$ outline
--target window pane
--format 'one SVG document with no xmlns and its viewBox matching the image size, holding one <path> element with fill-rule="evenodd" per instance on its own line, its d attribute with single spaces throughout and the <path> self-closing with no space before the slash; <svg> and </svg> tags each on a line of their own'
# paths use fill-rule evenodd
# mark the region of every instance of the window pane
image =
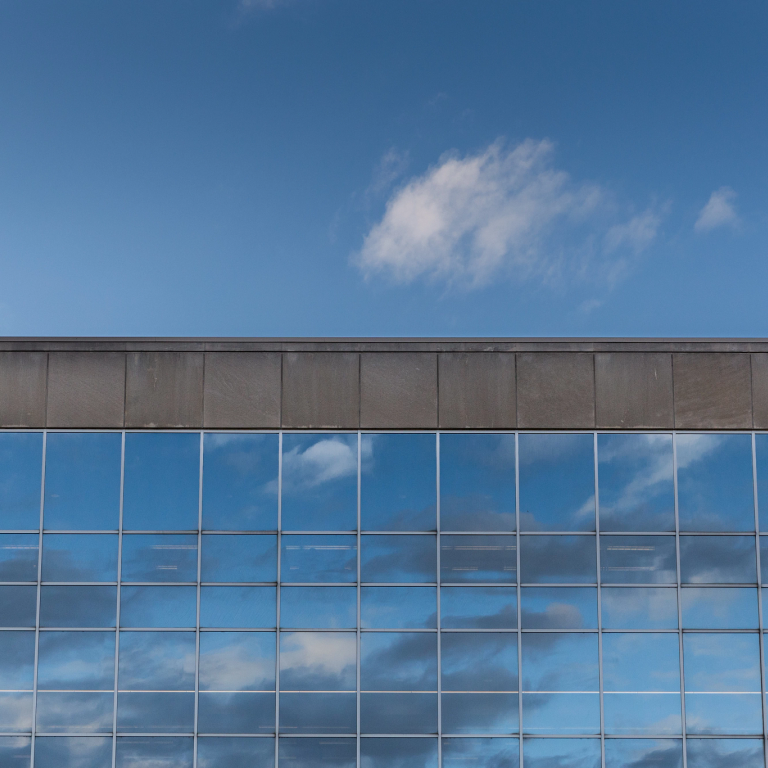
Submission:
<svg viewBox="0 0 768 768">
<path fill-rule="evenodd" d="M 280 731 L 293 734 L 300 733 L 328 733 L 343 734 L 356 732 L 357 708 L 356 693 L 326 693 L 280 693 Z"/>
<path fill-rule="evenodd" d="M 361 624 L 362 628 L 387 629 L 410 628 L 433 628 L 437 626 L 436 608 L 437 604 L 435 587 L 363 587 L 361 591 Z"/>
<path fill-rule="evenodd" d="M 516 494 L 515 489 L 515 434 L 440 434 L 441 530 L 446 531 L 515 531 Z"/>
<path fill-rule="evenodd" d="M 279 436 L 275 434 L 223 434 L 205 433 L 204 440 L 203 528 L 207 530 L 277 530 L 278 475 L 278 446 Z"/>
<path fill-rule="evenodd" d="M 676 545 L 674 536 L 600 536 L 601 556 L 601 583 L 642 584 L 673 584 L 677 582 L 676 559 Z"/>
<path fill-rule="evenodd" d="M 437 582 L 437 560 L 436 537 L 431 535 L 367 535 L 362 537 L 361 568 L 362 582 L 399 583 Z"/>
<path fill-rule="evenodd" d="M 283 587 L 281 591 L 281 627 L 291 628 L 344 629 L 357 627 L 357 589 L 353 587 Z"/>
<path fill-rule="evenodd" d="M 122 692 L 118 695 L 117 718 L 117 727 L 119 732 L 132 733 L 189 733 L 193 731 L 195 694 L 191 692 Z"/>
<path fill-rule="evenodd" d="M 517 566 L 516 536 L 495 536 L 475 535 L 469 536 L 445 535 L 441 538 L 441 582 L 515 582 Z"/>
<path fill-rule="evenodd" d="M 760 530 L 764 531 L 768 531 L 768 434 L 755 434 L 755 451 L 759 517 Z"/>
<path fill-rule="evenodd" d="M 527 768 L 549 768 L 553 766 L 560 768 L 599 768 L 601 763 L 600 744 L 599 740 L 583 739 L 525 739 L 524 744 L 524 763 Z"/>
<path fill-rule="evenodd" d="M 47 439 L 46 458 L 44 522 L 45 529 L 72 530 L 117 530 L 119 520 L 122 437 L 121 433 L 49 433 Z"/>
<path fill-rule="evenodd" d="M 605 762 L 606 768 L 625 768 L 629 766 L 661 768 L 682 768 L 682 741 L 678 740 L 628 739 L 608 739 L 605 743 Z"/>
<path fill-rule="evenodd" d="M 289 434 L 283 434 L 282 503 L 282 530 L 357 530 L 357 486 L 358 434 Z"/>
<path fill-rule="evenodd" d="M 436 739 L 417 738 L 366 738 L 361 741 L 361 768 L 438 768 L 438 755 Z M 443 753 L 445 757 L 445 747 Z"/>
<path fill-rule="evenodd" d="M 158 690 L 184 691 L 195 690 L 195 634 L 191 632 L 124 632 L 120 633 L 118 681 L 119 690 L 125 691 Z M 201 640 L 208 635 L 204 634 L 200 636 Z"/>
<path fill-rule="evenodd" d="M 682 589 L 681 596 L 683 629 L 758 629 L 758 602 L 757 589 L 753 588 L 688 588 Z"/>
<path fill-rule="evenodd" d="M 576 734 L 593 735 L 600 732 L 599 694 L 595 693 L 523 693 L 523 729 L 525 733 L 546 735 L 557 734 Z"/>
<path fill-rule="evenodd" d="M 255 768 L 274 768 L 275 756 L 275 746 L 274 739 L 232 738 L 204 737 L 198 739 L 198 747 L 197 764 L 198 768 Z"/>
<path fill-rule="evenodd" d="M 63 627 L 84 628 L 97 627 L 110 628 L 116 625 L 116 586 L 42 586 L 41 590 L 40 605 L 40 624 L 44 627 Z"/>
<path fill-rule="evenodd" d="M 364 633 L 361 637 L 361 689 L 372 691 L 437 691 L 437 633 L 410 633 L 388 632 L 386 633 Z"/>
<path fill-rule="evenodd" d="M 739 766 L 739 768 L 763 768 L 764 762 L 762 741 L 755 739 L 689 739 L 687 741 L 687 763 L 690 768 L 720 768 L 720 766 Z"/>
<path fill-rule="evenodd" d="M 276 624 L 276 587 L 257 587 L 249 586 L 247 587 L 201 587 L 200 627 L 223 628 L 274 628 Z"/>
<path fill-rule="evenodd" d="M 374 734 L 437 734 L 437 693 L 370 693 L 362 692 L 360 698 L 360 719 L 362 732 Z"/>
<path fill-rule="evenodd" d="M 150 628 L 158 627 L 167 628 L 194 627 L 196 623 L 196 605 L 197 591 L 195 586 L 146 586 L 130 587 L 122 586 L 121 591 L 121 627 Z"/>
<path fill-rule="evenodd" d="M 355 582 L 357 578 L 357 538 L 351 535 L 292 535 L 282 537 L 282 550 L 281 579 L 285 582 L 327 583 L 340 582 Z"/>
<path fill-rule="evenodd" d="M 77 690 L 110 691 L 114 689 L 115 632 L 41 632 L 39 642 L 38 677 L 38 688 L 42 690 Z"/>
<path fill-rule="evenodd" d="M 526 587 L 521 589 L 521 616 L 523 629 L 597 629 L 597 592 L 596 588 L 566 587 Z"/>
<path fill-rule="evenodd" d="M 356 738 L 280 738 L 279 743 L 279 761 L 281 765 L 293 768 L 355 768 L 357 761 L 357 754 Z"/>
<path fill-rule="evenodd" d="M 275 694 L 262 692 L 202 692 L 199 696 L 198 731 L 202 733 L 231 734 L 270 734 L 275 732 Z"/>
<path fill-rule="evenodd" d="M 518 693 L 468 693 L 442 692 L 442 733 L 459 734 L 507 734 L 519 732 Z"/>
<path fill-rule="evenodd" d="M 503 768 L 517 768 L 519 764 L 519 739 L 455 738 L 443 738 L 442 743 L 442 762 L 443 768 L 466 768 L 466 766 L 477 766 L 477 768 L 488 766 Z"/>
<path fill-rule="evenodd" d="M 669 588 L 601 588 L 602 623 L 603 629 L 677 629 L 678 623 L 677 590 Z"/>
<path fill-rule="evenodd" d="M 527 536 L 521 537 L 521 582 L 526 583 L 595 583 L 597 578 L 595 537 L 591 536 Z"/>
<path fill-rule="evenodd" d="M 273 535 L 207 535 L 202 537 L 201 578 L 203 582 L 275 582 L 277 578 L 277 537 Z"/>
<path fill-rule="evenodd" d="M 38 563 L 39 535 L 35 534 L 1 534 L 0 539 L 0 581 L 37 581 Z"/>
<path fill-rule="evenodd" d="M 39 692 L 37 696 L 36 725 L 37 732 L 58 733 L 111 733 L 113 729 L 114 696 L 112 692 Z"/>
<path fill-rule="evenodd" d="M 604 697 L 604 717 L 606 733 L 614 735 L 678 735 L 682 733 L 681 698 L 680 693 L 619 693 L 605 692 Z"/>
<path fill-rule="evenodd" d="M 441 587 L 441 624 L 442 628 L 513 629 L 517 627 L 516 589 L 512 587 Z"/>
<path fill-rule="evenodd" d="M 33 672 L 35 652 L 34 632 L 0 632 L 0 690 L 33 690 Z"/>
<path fill-rule="evenodd" d="M 594 692 L 598 691 L 598 639 L 596 633 L 528 633 L 522 635 L 522 649 L 523 691 L 551 691 Z"/>
<path fill-rule="evenodd" d="M 197 582 L 197 535 L 123 535 L 122 546 L 122 568 L 121 577 L 123 582 Z"/>
<path fill-rule="evenodd" d="M 97 582 L 117 581 L 118 536 L 114 534 L 44 534 L 43 539 L 42 581 Z"/>
<path fill-rule="evenodd" d="M 519 439 L 520 463 L 520 517 L 522 530 L 595 531 L 595 505 L 593 436 L 589 434 L 520 434 Z"/>
<path fill-rule="evenodd" d="M 35 743 L 35 768 L 103 768 L 112 764 L 112 737 L 37 737 Z"/>
<path fill-rule="evenodd" d="M 603 637 L 603 683 L 605 691 L 620 692 L 680 692 L 679 642 L 677 634 L 667 633 L 605 633 Z"/>
<path fill-rule="evenodd" d="M 33 586 L 0 586 L 0 627 L 27 627 L 34 626 L 36 622 L 37 587 Z"/>
<path fill-rule="evenodd" d="M 598 439 L 599 489 L 600 505 L 600 527 L 602 531 L 675 531 L 674 511 L 673 455 L 672 436 L 667 434 L 599 434 Z"/>
<path fill-rule="evenodd" d="M 8 768 L 26 768 L 29 764 L 31 749 L 31 738 L 27 737 L 0 737 L 0 765 L 8 766 Z M 50 768 L 69 768 L 67 763 L 60 763 Z M 40 741 L 36 742 L 39 746 Z"/>
<path fill-rule="evenodd" d="M 137 768 L 137 766 L 152 766 L 157 765 L 163 768 L 192 768 L 193 762 L 193 738 L 165 737 L 122 737 L 117 739 L 115 768 Z"/>
<path fill-rule="evenodd" d="M 125 462 L 123 526 L 125 530 L 197 530 L 199 515 L 199 489 L 200 435 L 193 433 L 127 433 L 125 440 Z"/>
<path fill-rule="evenodd" d="M 280 680 L 281 690 L 313 691 L 354 691 L 356 687 L 356 635 L 352 633 L 309 632 L 285 632 L 280 634 Z"/>
<path fill-rule="evenodd" d="M 754 512 L 751 435 L 682 434 L 677 436 L 678 500 L 680 529 L 684 531 L 754 531 Z"/>
<path fill-rule="evenodd" d="M 515 634 L 498 632 L 488 633 L 452 633 L 444 632 L 441 637 L 442 691 L 517 691 L 518 681 L 517 646 L 517 638 Z"/>
<path fill-rule="evenodd" d="M 1 433 L 0 438 L 0 529 L 13 530 L 37 530 L 40 526 L 40 500 L 42 477 L 42 433 Z"/>
<path fill-rule="evenodd" d="M 685 583 L 755 583 L 757 578 L 755 543 L 754 537 L 746 536 L 680 536 L 681 579 Z"/>
<path fill-rule="evenodd" d="M 201 691 L 271 691 L 275 689 L 275 665 L 276 647 L 275 632 L 205 632 L 200 634 L 200 660 L 199 683 Z"/>
<path fill-rule="evenodd" d="M 686 692 L 745 692 L 760 691 L 760 669 L 758 636 L 753 634 L 698 633 L 684 635 L 685 683 Z"/>
<path fill-rule="evenodd" d="M 361 437 L 362 464 L 361 509 L 363 530 L 431 531 L 436 529 L 436 438 L 434 434 L 368 434 Z"/>
<path fill-rule="evenodd" d="M 0 693 L 0 729 L 7 733 L 15 733 L 28 732 L 32 730 L 32 692 L 23 692 L 19 693 Z"/>
</svg>

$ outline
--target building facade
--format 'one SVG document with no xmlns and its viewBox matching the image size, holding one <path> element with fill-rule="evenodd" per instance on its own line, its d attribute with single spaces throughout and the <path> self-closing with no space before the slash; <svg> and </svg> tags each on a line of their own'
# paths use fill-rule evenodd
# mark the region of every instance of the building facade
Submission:
<svg viewBox="0 0 768 768">
<path fill-rule="evenodd" d="M 583 768 L 765 768 L 766 722 L 762 584 L 768 569 L 768 460 L 768 342 L 655 340 L 87 340 L 0 339 L 0 768 Z"/>
</svg>

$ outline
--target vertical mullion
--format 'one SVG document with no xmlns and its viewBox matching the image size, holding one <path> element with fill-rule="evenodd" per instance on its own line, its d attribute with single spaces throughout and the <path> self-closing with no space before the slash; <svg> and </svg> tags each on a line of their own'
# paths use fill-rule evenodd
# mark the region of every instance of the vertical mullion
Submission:
<svg viewBox="0 0 768 768">
<path fill-rule="evenodd" d="M 119 652 L 121 609 L 122 550 L 123 536 L 123 508 L 124 486 L 125 446 L 125 433 L 123 430 L 121 437 L 120 497 L 119 506 L 118 549 L 117 578 L 117 605 L 115 639 L 114 684 L 113 729 L 112 768 L 116 765 L 116 745 L 118 692 L 119 678 L 118 674 L 119 666 Z"/>
<path fill-rule="evenodd" d="M 521 584 L 520 521 L 519 482 L 519 433 L 515 432 L 515 510 L 516 522 L 515 526 L 516 536 L 516 578 L 517 642 L 518 674 L 518 724 L 519 746 L 519 763 L 522 768 L 524 759 L 523 752 L 523 729 L 522 725 L 523 711 L 522 678 L 522 643 L 521 620 Z"/>
<path fill-rule="evenodd" d="M 437 653 L 437 718 L 438 736 L 437 740 L 438 760 L 438 766 L 442 767 L 442 666 L 441 643 L 441 536 L 440 455 L 440 434 L 436 433 L 436 440 L 436 544 L 437 548 L 436 561 L 436 581 L 437 585 L 436 589 Z"/>
<path fill-rule="evenodd" d="M 282 546 L 281 542 L 282 524 L 282 480 L 283 458 L 283 432 L 280 430 L 278 441 L 278 499 L 277 522 L 277 564 L 276 587 L 276 634 L 275 703 L 275 764 L 277 768 L 279 757 L 279 726 L 280 672 L 280 629 L 281 619 L 280 615 L 281 599 L 281 556 Z"/>
<path fill-rule="evenodd" d="M 756 437 L 752 432 L 752 455 L 753 489 L 756 550 L 757 585 L 759 629 L 759 644 L 761 679 L 761 710 L 763 717 L 764 761 L 768 760 L 765 747 L 766 741 L 766 718 L 765 705 L 766 695 L 765 662 L 763 627 L 761 558 L 758 487 L 757 480 Z"/>
<path fill-rule="evenodd" d="M 600 724 L 601 766 L 605 768 L 605 728 L 604 705 L 603 656 L 602 622 L 601 605 L 601 561 L 600 528 L 599 481 L 598 446 L 598 434 L 594 433 L 593 446 L 594 474 L 595 522 L 596 527 L 595 540 L 596 540 L 597 596 L 598 645 L 599 675 L 599 700 Z"/>
<path fill-rule="evenodd" d="M 678 630 L 680 675 L 681 719 L 683 750 L 683 768 L 687 768 L 687 736 L 684 661 L 684 650 L 682 624 L 681 589 L 680 533 L 678 499 L 678 475 L 677 452 L 677 434 L 673 432 L 673 474 L 676 552 L 677 600 Z"/>
<path fill-rule="evenodd" d="M 193 768 L 197 767 L 198 743 L 199 690 L 200 629 L 201 581 L 202 518 L 203 470 L 204 442 L 204 434 L 201 430 L 200 436 L 199 459 L 199 487 L 198 510 L 197 553 L 196 614 L 196 626 L 195 675 L 194 726 L 193 735 Z"/>
<path fill-rule="evenodd" d="M 32 711 L 31 736 L 31 765 L 34 765 L 36 738 L 36 723 L 39 649 L 41 595 L 41 579 L 43 548 L 43 522 L 47 443 L 47 432 L 44 430 L 42 438 L 41 477 L 38 550 L 37 594 L 36 613 L 34 657 L 33 684 Z"/>
<path fill-rule="evenodd" d="M 356 755 L 358 768 L 360 766 L 361 756 L 361 721 L 360 717 L 361 701 L 361 451 L 361 444 L 362 436 L 358 430 L 357 439 L 357 616 L 356 631 L 357 635 L 356 662 Z"/>
</svg>

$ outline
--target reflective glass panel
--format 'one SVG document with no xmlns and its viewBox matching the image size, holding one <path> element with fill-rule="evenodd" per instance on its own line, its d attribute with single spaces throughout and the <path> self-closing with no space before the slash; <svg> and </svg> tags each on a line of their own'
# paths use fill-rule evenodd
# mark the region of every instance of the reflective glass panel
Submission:
<svg viewBox="0 0 768 768">
<path fill-rule="evenodd" d="M 523 587 L 521 591 L 521 621 L 523 629 L 597 629 L 597 588 L 567 587 Z"/>
<path fill-rule="evenodd" d="M 527 768 L 550 768 L 554 766 L 558 768 L 599 768 L 601 764 L 600 740 L 584 739 L 525 739 L 524 744 L 524 763 Z"/>
<path fill-rule="evenodd" d="M 411 628 L 435 628 L 437 624 L 436 610 L 437 606 L 435 587 L 363 587 L 361 591 L 361 628 L 388 629 Z"/>
<path fill-rule="evenodd" d="M 176 737 L 118 737 L 116 747 L 116 757 L 115 768 L 138 768 L 138 766 L 158 766 L 158 768 L 192 768 L 193 762 L 193 739 Z"/>
<path fill-rule="evenodd" d="M 478 582 L 515 582 L 517 569 L 517 548 L 516 537 L 508 535 L 493 536 L 481 535 L 462 536 L 458 535 L 442 535 L 441 540 L 441 579 L 443 583 Z"/>
<path fill-rule="evenodd" d="M 193 732 L 195 696 L 194 692 L 120 692 L 118 696 L 117 711 L 117 731 L 128 733 L 188 733 Z"/>
<path fill-rule="evenodd" d="M 121 617 L 120 622 L 122 627 L 143 628 L 163 628 L 194 627 L 196 623 L 197 605 L 197 589 L 193 586 L 122 586 L 121 591 Z"/>
<path fill-rule="evenodd" d="M 608 739 L 605 743 L 605 762 L 606 768 L 625 768 L 629 766 L 639 768 L 682 768 L 682 741 L 671 739 Z"/>
<path fill-rule="evenodd" d="M 110 733 L 113 729 L 114 694 L 110 692 L 41 692 L 37 694 L 36 713 L 36 728 L 38 732 L 57 733 Z"/>
<path fill-rule="evenodd" d="M 687 765 L 691 768 L 720 768 L 724 766 L 737 766 L 741 768 L 764 768 L 763 744 L 761 740 L 753 739 L 697 739 L 687 738 Z"/>
<path fill-rule="evenodd" d="M 600 531 L 675 531 L 674 506 L 673 458 L 672 436 L 667 434 L 598 434 L 598 451 L 600 511 Z"/>
<path fill-rule="evenodd" d="M 437 560 L 436 537 L 431 535 L 364 535 L 361 540 L 361 578 L 363 582 L 402 583 L 437 582 Z"/>
<path fill-rule="evenodd" d="M 598 639 L 596 633 L 527 633 L 522 635 L 522 650 L 523 691 L 556 691 L 589 692 L 598 691 Z"/>
<path fill-rule="evenodd" d="M 48 529 L 65 530 L 117 530 L 119 522 L 122 435 L 118 433 L 49 433 L 47 437 L 45 485 L 44 528 Z"/>
<path fill-rule="evenodd" d="M 272 628 L 276 626 L 276 588 L 259 586 L 227 587 L 201 586 L 200 627 L 223 628 Z"/>
<path fill-rule="evenodd" d="M 277 530 L 278 485 L 278 446 L 279 436 L 275 434 L 257 434 L 205 433 L 204 440 L 203 529 L 208 530 L 231 530 L 240 531 L 263 530 Z"/>
<path fill-rule="evenodd" d="M 117 580 L 118 535 L 114 534 L 44 534 L 43 539 L 42 581 L 83 582 L 108 582 Z"/>
<path fill-rule="evenodd" d="M 595 478 L 593 434 L 520 434 L 519 438 L 520 506 L 520 518 L 521 530 L 582 531 L 595 531 Z"/>
<path fill-rule="evenodd" d="M 364 633 L 361 637 L 361 689 L 371 691 L 437 691 L 437 633 L 410 633 L 388 632 L 386 633 Z"/>
<path fill-rule="evenodd" d="M 124 499 L 123 526 L 125 530 L 163 531 L 168 530 L 197 530 L 199 517 L 200 435 L 193 433 L 127 433 L 125 439 Z"/>
<path fill-rule="evenodd" d="M 442 743 L 442 762 L 443 768 L 483 768 L 490 766 L 501 768 L 517 768 L 519 764 L 519 739 L 459 738 L 443 738 Z"/>
<path fill-rule="evenodd" d="M 757 483 L 758 506 L 759 512 L 759 523 L 761 531 L 768 531 L 768 434 L 755 434 L 755 451 Z"/>
<path fill-rule="evenodd" d="M 280 682 L 281 690 L 309 691 L 354 691 L 356 687 L 356 633 L 304 632 L 283 632 L 280 636 Z"/>
<path fill-rule="evenodd" d="M 688 587 L 681 591 L 682 619 L 683 629 L 758 629 L 758 597 L 756 588 L 696 588 Z"/>
<path fill-rule="evenodd" d="M 29 764 L 31 749 L 31 737 L 9 737 L 0 737 L 0 765 L 10 768 L 27 768 Z M 67 764 L 56 764 L 55 767 L 49 763 L 50 768 L 68 768 Z"/>
<path fill-rule="evenodd" d="M 203 692 L 199 694 L 198 717 L 198 731 L 203 733 L 222 734 L 270 734 L 275 732 L 275 694 L 271 692 Z"/>
<path fill-rule="evenodd" d="M 280 693 L 280 731 L 292 734 L 301 733 L 326 733 L 347 734 L 356 732 L 357 708 L 357 699 L 355 693 L 300 692 L 302 693 Z"/>
<path fill-rule="evenodd" d="M 0 693 L 0 727 L 4 733 L 19 733 L 32 731 L 32 700 L 33 696 L 31 692 Z"/>
<path fill-rule="evenodd" d="M 183 691 L 195 690 L 195 664 L 196 642 L 194 632 L 124 632 L 120 633 L 118 680 L 119 690 L 126 691 L 158 690 Z M 208 635 L 204 632 L 201 636 L 201 648 L 203 639 Z"/>
<path fill-rule="evenodd" d="M 497 632 L 483 633 L 460 632 L 462 633 L 444 632 L 441 637 L 441 670 L 443 691 L 517 691 L 518 679 L 517 648 L 517 634 Z"/>
<path fill-rule="evenodd" d="M 0 433 L 0 529 L 11 530 L 37 530 L 40 526 L 40 501 L 42 477 L 42 433 Z"/>
<path fill-rule="evenodd" d="M 436 739 L 416 738 L 366 738 L 361 741 L 361 757 L 360 762 L 361 768 L 438 768 L 438 756 L 437 743 Z M 443 765 L 445 765 L 445 747 L 443 753 Z"/>
<path fill-rule="evenodd" d="M 111 737 L 37 737 L 35 743 L 35 768 L 104 768 L 111 765 L 113 741 Z"/>
<path fill-rule="evenodd" d="M 33 690 L 33 674 L 35 651 L 34 632 L 0 632 L 0 690 Z"/>
<path fill-rule="evenodd" d="M 683 583 L 755 583 L 757 579 L 755 541 L 752 536 L 680 536 L 681 579 Z"/>
<path fill-rule="evenodd" d="M 526 583 L 595 583 L 597 578 L 595 537 L 591 536 L 527 536 L 521 537 L 521 582 Z"/>
<path fill-rule="evenodd" d="M 518 693 L 471 693 L 443 692 L 441 699 L 442 734 L 507 734 L 519 732 Z"/>
<path fill-rule="evenodd" d="M 285 433 L 283 439 L 282 495 L 282 530 L 306 530 L 311 531 L 334 530 L 355 530 L 357 526 L 357 486 L 358 434 L 295 434 Z"/>
<path fill-rule="evenodd" d="M 27 627 L 34 626 L 36 622 L 37 587 L 33 586 L 0 586 L 0 627 Z"/>
<path fill-rule="evenodd" d="M 762 536 L 759 538 L 760 544 L 761 566 L 761 583 L 764 584 L 768 583 L 768 536 Z"/>
<path fill-rule="evenodd" d="M 271 632 L 203 632 L 200 637 L 200 660 L 199 683 L 201 691 L 271 691 L 275 689 L 275 659 L 276 653 L 275 634 Z"/>
<path fill-rule="evenodd" d="M 362 732 L 373 734 L 437 734 L 437 693 L 371 693 L 363 692 L 360 696 L 360 719 Z"/>
<path fill-rule="evenodd" d="M 278 756 L 280 764 L 292 768 L 355 768 L 357 761 L 357 747 L 355 738 L 324 737 L 326 738 L 283 738 L 279 739 Z"/>
<path fill-rule="evenodd" d="M 754 531 L 754 509 L 751 436 L 744 434 L 735 435 L 717 434 L 679 434 L 677 438 L 678 504 L 680 531 Z"/>
<path fill-rule="evenodd" d="M 38 673 L 38 688 L 42 690 L 81 690 L 110 691 L 114 689 L 115 632 L 41 632 L 39 642 Z"/>
<path fill-rule="evenodd" d="M 292 535 L 282 537 L 282 549 L 281 578 L 283 582 L 314 583 L 355 582 L 357 578 L 357 537 L 350 535 Z"/>
<path fill-rule="evenodd" d="M 516 494 L 515 489 L 515 434 L 449 434 L 440 434 L 441 531 L 515 531 Z"/>
<path fill-rule="evenodd" d="M 676 545 L 675 536 L 600 536 L 601 556 L 601 582 L 621 584 L 673 584 L 677 582 L 676 559 Z"/>
<path fill-rule="evenodd" d="M 442 628 L 463 629 L 515 629 L 517 625 L 517 596 L 515 587 L 441 587 L 441 624 Z"/>
<path fill-rule="evenodd" d="M 203 737 L 198 739 L 198 745 L 197 764 L 198 768 L 255 768 L 273 768 L 275 761 L 275 744 L 273 739 Z"/>
<path fill-rule="evenodd" d="M 123 535 L 122 544 L 122 566 L 121 577 L 123 582 L 197 582 L 197 535 L 132 535 Z"/>
<path fill-rule="evenodd" d="M 355 629 L 357 622 L 357 589 L 353 587 L 287 587 L 281 588 L 281 627 L 299 629 L 297 628 Z"/>
<path fill-rule="evenodd" d="M 0 534 L 0 581 L 14 582 L 19 581 L 37 581 L 39 538 L 39 534 Z"/>
<path fill-rule="evenodd" d="M 601 591 L 602 625 L 604 629 L 678 629 L 677 589 L 673 588 L 609 588 L 604 587 Z"/>
<path fill-rule="evenodd" d="M 99 627 L 110 628 L 116 625 L 116 586 L 42 586 L 40 595 L 40 624 L 44 627 L 64 627 L 82 628 Z"/>
<path fill-rule="evenodd" d="M 277 537 L 273 535 L 207 535 L 202 537 L 201 578 L 203 582 L 275 582 L 277 578 Z"/>
<path fill-rule="evenodd" d="M 669 633 L 605 633 L 603 637 L 603 685 L 605 691 L 618 692 L 680 692 L 680 684 L 679 643 L 677 634 Z"/>
<path fill-rule="evenodd" d="M 436 530 L 436 436 L 432 434 L 366 434 L 361 437 L 362 472 L 361 491 L 361 519 L 363 530 L 428 531 Z"/>
</svg>

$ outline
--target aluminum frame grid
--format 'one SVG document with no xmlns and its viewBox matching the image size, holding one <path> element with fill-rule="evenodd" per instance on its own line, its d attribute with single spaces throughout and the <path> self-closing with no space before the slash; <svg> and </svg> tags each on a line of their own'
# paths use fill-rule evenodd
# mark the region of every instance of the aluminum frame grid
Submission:
<svg viewBox="0 0 768 768">
<path fill-rule="evenodd" d="M 435 531 L 361 531 L 361 439 L 364 434 L 396 434 L 402 431 L 360 430 L 210 430 L 2 429 L 0 433 L 34 433 L 42 435 L 42 452 L 39 530 L 2 529 L 0 533 L 29 533 L 38 535 L 38 550 L 31 733 L 0 733 L 0 737 L 30 737 L 32 766 L 37 736 L 54 737 L 80 736 L 112 738 L 112 765 L 115 766 L 117 739 L 123 736 L 173 737 L 193 739 L 193 766 L 197 768 L 200 632 L 276 632 L 275 734 L 203 734 L 223 738 L 270 738 L 275 740 L 275 766 L 279 762 L 280 724 L 280 631 L 356 632 L 357 726 L 355 734 L 338 734 L 338 738 L 356 739 L 357 764 L 360 765 L 361 738 L 437 738 L 438 762 L 442 766 L 442 696 L 441 639 L 444 632 L 499 632 L 517 635 L 518 697 L 518 733 L 501 734 L 449 734 L 450 738 L 516 739 L 519 745 L 520 765 L 524 765 L 524 742 L 530 739 L 572 739 L 600 741 L 601 765 L 605 768 L 605 741 L 623 739 L 681 741 L 683 768 L 687 768 L 687 739 L 717 739 L 756 740 L 760 735 L 687 734 L 683 641 L 685 633 L 759 634 L 763 755 L 768 768 L 765 659 L 756 442 L 758 431 L 656 430 L 629 431 L 573 430 L 567 434 L 593 434 L 594 444 L 595 500 L 596 531 L 520 531 L 519 434 L 563 434 L 564 430 L 501 430 L 489 431 L 455 430 L 415 430 L 406 432 L 436 435 L 436 489 L 437 518 Z M 40 626 L 43 534 L 50 532 L 43 527 L 47 442 L 48 433 L 81 433 L 104 432 L 121 434 L 120 496 L 119 521 L 118 536 L 117 582 L 81 582 L 117 586 L 116 608 L 113 733 L 45 733 L 36 729 L 39 641 L 40 633 L 58 628 Z M 120 626 L 125 436 L 129 433 L 193 433 L 201 435 L 197 531 L 129 531 L 127 535 L 146 533 L 196 534 L 197 538 L 197 581 L 177 583 L 196 587 L 196 626 L 192 628 L 130 628 L 131 632 L 195 632 L 195 670 L 194 733 L 119 733 L 117 727 L 118 673 Z M 202 585 L 224 586 L 224 582 L 201 582 L 202 540 L 203 535 L 257 535 L 261 533 L 276 535 L 278 576 L 281 564 L 282 536 L 317 534 L 356 534 L 357 543 L 357 582 L 331 585 L 357 588 L 357 620 L 355 629 L 280 628 L 280 585 L 302 586 L 297 582 L 236 582 L 240 585 L 263 584 L 277 587 L 276 629 L 200 628 L 200 602 Z M 438 674 L 438 734 L 362 734 L 360 724 L 361 632 L 423 632 L 437 634 Z M 627 735 L 605 734 L 602 635 L 627 631 L 678 634 L 679 646 L 681 717 L 682 734 Z M 522 635 L 529 632 L 576 633 L 598 634 L 600 734 L 528 734 L 523 732 Z M 679 531 L 677 439 L 678 434 L 751 434 L 755 531 L 736 532 Z M 675 530 L 662 532 L 600 532 L 600 523 L 598 438 L 599 434 L 665 434 L 672 435 Z M 440 518 L 440 434 L 515 434 L 515 531 L 441 531 Z M 278 531 L 203 531 L 204 435 L 227 433 L 240 434 L 278 434 Z M 353 531 L 282 531 L 282 498 L 283 438 L 285 434 L 357 434 L 357 528 Z M 516 562 L 517 630 L 441 629 L 440 597 L 442 582 L 440 565 L 441 535 L 513 535 L 516 542 Z M 680 536 L 755 536 L 759 629 L 721 630 L 682 629 L 682 583 L 680 553 Z M 394 583 L 390 586 L 436 587 L 437 629 L 378 630 L 361 628 L 361 590 L 367 583 L 361 580 L 361 535 L 415 535 L 434 536 L 437 549 L 436 582 Z M 597 582 L 586 584 L 522 583 L 520 577 L 521 536 L 595 536 Z M 675 537 L 676 584 L 603 584 L 600 565 L 602 537 L 635 535 Z M 521 591 L 527 586 L 597 589 L 597 629 L 563 630 L 522 629 Z M 602 629 L 601 593 L 603 585 L 629 589 L 645 586 L 677 590 L 678 629 Z M 329 737 L 329 734 L 291 734 L 288 739 Z M 65 627 L 67 631 L 113 631 L 113 628 L 85 628 Z M 55 533 L 102 533 L 106 531 L 59 531 Z M 1 631 L 18 631 L 31 629 L 13 627 Z M 6 584 L 33 584 L 29 582 L 2 582 Z M 314 581 L 305 586 L 323 586 Z M 471 586 L 484 586 L 481 582 L 472 582 Z M 751 581 L 740 586 L 755 587 Z M 485 586 L 501 586 L 496 581 Z"/>
</svg>

